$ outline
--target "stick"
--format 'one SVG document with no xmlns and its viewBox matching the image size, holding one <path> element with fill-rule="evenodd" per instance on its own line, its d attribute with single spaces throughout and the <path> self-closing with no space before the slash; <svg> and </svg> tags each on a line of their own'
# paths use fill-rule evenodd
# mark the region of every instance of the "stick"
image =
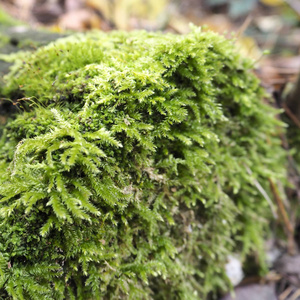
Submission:
<svg viewBox="0 0 300 300">
<path fill-rule="evenodd" d="M 282 200 L 279 195 L 277 189 L 275 185 L 271 179 L 269 179 L 270 185 L 272 191 L 277 204 L 277 206 L 280 212 L 284 222 L 285 226 L 287 229 L 289 233 L 294 233 L 294 229 L 290 221 L 289 220 L 287 213 Z"/>
<path fill-rule="evenodd" d="M 286 113 L 295 124 L 295 126 L 296 124 L 299 129 L 300 127 L 300 121 L 298 119 L 292 112 L 284 102 L 282 105 L 282 106 Z"/>
</svg>

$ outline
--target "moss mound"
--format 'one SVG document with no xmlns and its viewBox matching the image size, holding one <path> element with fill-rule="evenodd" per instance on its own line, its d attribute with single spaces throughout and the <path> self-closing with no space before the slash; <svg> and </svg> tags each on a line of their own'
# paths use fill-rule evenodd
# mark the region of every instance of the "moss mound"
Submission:
<svg viewBox="0 0 300 300">
<path fill-rule="evenodd" d="M 183 36 L 168 34 L 133 32 L 92 33 L 65 38 L 31 53 L 21 54 L 6 79 L 6 85 L 1 94 L 17 101 L 22 111 L 6 124 L 1 140 L 0 155 L 0 299 L 204 299 L 209 293 L 230 287 L 224 269 L 228 255 L 234 251 L 241 253 L 242 257 L 255 252 L 263 263 L 263 238 L 267 230 L 270 207 L 255 185 L 256 181 L 268 192 L 268 177 L 277 180 L 284 177 L 283 163 L 284 155 L 276 132 L 281 125 L 274 117 L 276 111 L 263 103 L 264 93 L 257 78 L 249 71 L 253 62 L 241 58 L 234 50 L 234 44 L 215 34 L 194 29 L 190 34 Z"/>
</svg>

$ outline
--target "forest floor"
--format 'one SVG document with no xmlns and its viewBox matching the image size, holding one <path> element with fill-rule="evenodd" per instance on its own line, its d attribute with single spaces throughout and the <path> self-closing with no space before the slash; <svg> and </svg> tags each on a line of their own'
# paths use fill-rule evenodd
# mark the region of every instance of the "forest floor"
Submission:
<svg viewBox="0 0 300 300">
<path fill-rule="evenodd" d="M 189 22 L 201 26 L 205 25 L 209 29 L 230 36 L 235 32 L 237 50 L 256 61 L 255 72 L 268 92 L 274 96 L 276 106 L 284 110 L 288 109 L 283 104 L 284 98 L 295 82 L 300 69 L 300 0 L 239 0 L 234 1 L 226 0 L 159 0 L 114 0 L 0 0 L 0 23 L 16 25 L 8 15 L 18 20 L 17 31 L 22 32 L 22 27 L 29 26 L 35 30 L 47 29 L 53 36 L 94 29 L 108 31 L 116 29 L 127 30 L 141 29 L 173 32 L 181 34 L 189 32 Z M 273 197 L 278 206 L 279 224 L 283 229 L 285 236 L 272 238 L 266 241 L 266 245 L 270 267 L 269 273 L 263 277 L 252 274 L 247 274 L 242 278 L 238 258 L 228 262 L 228 271 L 233 277 L 240 276 L 242 280 L 238 284 L 235 289 L 236 300 L 295 300 L 300 299 L 300 255 L 297 247 L 300 242 L 300 222 L 288 202 L 280 199 L 274 190 Z M 299 176 L 290 172 L 290 180 L 294 187 L 288 191 L 288 196 L 296 198 L 300 205 L 300 199 Z M 287 115 L 299 126 L 300 122 L 291 111 L 286 111 Z M 233 299 L 231 295 L 226 295 L 221 299 L 226 300 Z"/>
</svg>

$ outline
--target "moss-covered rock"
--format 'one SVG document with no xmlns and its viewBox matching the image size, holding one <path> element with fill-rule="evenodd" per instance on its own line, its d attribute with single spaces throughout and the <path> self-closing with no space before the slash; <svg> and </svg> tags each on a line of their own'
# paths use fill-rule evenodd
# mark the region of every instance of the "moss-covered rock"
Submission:
<svg viewBox="0 0 300 300">
<path fill-rule="evenodd" d="M 257 79 L 251 72 L 252 62 L 241 58 L 234 50 L 234 43 L 216 34 L 195 29 L 190 34 L 183 36 L 168 34 L 137 32 L 93 33 L 69 37 L 19 57 L 6 81 L 2 95 L 13 100 L 20 108 L 20 113 L 6 125 L 1 141 L 0 196 L 1 231 L 0 242 L 0 299 L 204 299 L 208 294 L 230 286 L 224 268 L 228 254 L 239 251 L 243 257 L 254 252 L 264 264 L 263 240 L 271 213 L 267 202 L 255 186 L 257 182 L 268 192 L 268 178 L 275 180 L 284 178 L 284 155 L 277 137 L 281 125 L 275 118 L 275 110 L 263 103 L 264 92 Z"/>
</svg>

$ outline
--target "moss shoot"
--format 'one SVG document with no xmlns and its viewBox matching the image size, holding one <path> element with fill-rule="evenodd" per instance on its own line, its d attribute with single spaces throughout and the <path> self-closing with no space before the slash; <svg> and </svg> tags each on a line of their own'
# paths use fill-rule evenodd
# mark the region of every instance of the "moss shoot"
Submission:
<svg viewBox="0 0 300 300">
<path fill-rule="evenodd" d="M 264 266 L 263 238 L 267 233 L 271 210 L 269 204 L 257 188 L 256 183 L 269 193 L 269 178 L 275 181 L 284 178 L 284 154 L 277 136 L 282 126 L 275 118 L 276 111 L 264 103 L 265 94 L 257 78 L 251 73 L 252 63 L 235 52 L 234 43 L 214 33 L 194 28 L 190 34 L 181 36 L 169 34 L 138 32 L 127 33 L 121 32 L 80 34 L 59 40 L 34 52 L 17 54 L 16 61 L 1 90 L 2 97 L 10 98 L 21 111 L 5 125 L 0 143 L 0 299 L 197 299 L 203 299 L 219 290 L 226 290 L 231 286 L 224 269 L 228 255 L 234 252 L 240 253 L 243 259 L 253 253 Z"/>
</svg>

